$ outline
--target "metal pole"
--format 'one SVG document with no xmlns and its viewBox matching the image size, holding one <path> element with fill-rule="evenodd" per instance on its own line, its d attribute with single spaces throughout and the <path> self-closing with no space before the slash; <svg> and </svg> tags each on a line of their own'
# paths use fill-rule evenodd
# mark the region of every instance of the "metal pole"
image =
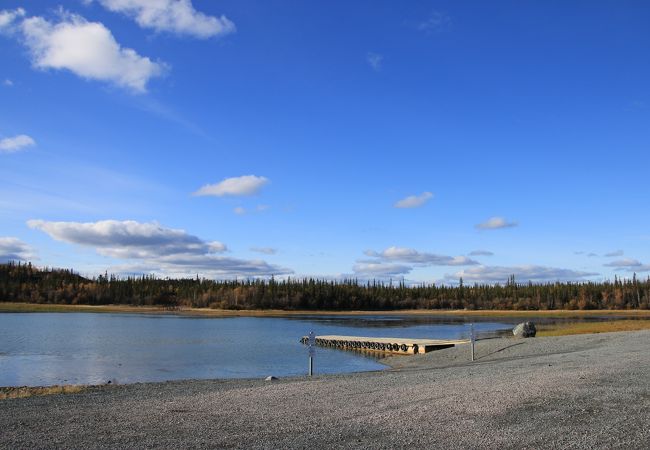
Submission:
<svg viewBox="0 0 650 450">
<path fill-rule="evenodd" d="M 470 326 L 470 331 L 471 351 L 471 361 L 473 362 L 475 359 L 475 341 L 474 326 L 472 323 Z"/>
<path fill-rule="evenodd" d="M 315 352 L 314 345 L 315 347 L 316 338 L 315 334 L 312 330 L 309 334 L 308 340 L 309 344 L 308 351 L 309 358 L 308 375 L 310 378 L 313 374 L 313 357 Z"/>
</svg>

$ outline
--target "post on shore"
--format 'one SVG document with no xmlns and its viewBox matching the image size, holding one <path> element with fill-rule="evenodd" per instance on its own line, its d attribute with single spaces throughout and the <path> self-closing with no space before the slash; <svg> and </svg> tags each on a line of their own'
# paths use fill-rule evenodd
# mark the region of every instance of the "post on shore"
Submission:
<svg viewBox="0 0 650 450">
<path fill-rule="evenodd" d="M 311 331 L 308 336 L 308 353 L 309 357 L 308 370 L 308 375 L 310 378 L 313 374 L 313 359 L 315 351 L 315 335 L 313 331 Z"/>
<path fill-rule="evenodd" d="M 475 361 L 475 336 L 474 325 L 472 322 L 470 325 L 470 333 L 471 353 L 471 361 Z"/>
</svg>

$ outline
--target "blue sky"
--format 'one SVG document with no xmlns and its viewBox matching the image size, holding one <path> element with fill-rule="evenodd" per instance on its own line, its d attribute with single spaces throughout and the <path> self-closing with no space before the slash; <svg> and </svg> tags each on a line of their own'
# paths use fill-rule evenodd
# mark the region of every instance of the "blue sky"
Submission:
<svg viewBox="0 0 650 450">
<path fill-rule="evenodd" d="M 650 6 L 646 1 L 550 2 L 360 1 L 356 2 L 117 0 L 50 2 L 6 0 L 0 10 L 0 259 L 28 259 L 41 266 L 73 267 L 85 274 L 113 272 L 220 278 L 282 276 L 357 277 L 429 282 L 503 282 L 513 273 L 520 281 L 592 280 L 650 274 L 649 150 L 650 138 Z"/>
</svg>

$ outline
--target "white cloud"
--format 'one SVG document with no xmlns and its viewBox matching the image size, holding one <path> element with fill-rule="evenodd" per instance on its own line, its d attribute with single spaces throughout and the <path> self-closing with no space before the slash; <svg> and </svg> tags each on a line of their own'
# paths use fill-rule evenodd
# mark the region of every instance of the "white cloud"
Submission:
<svg viewBox="0 0 650 450">
<path fill-rule="evenodd" d="M 0 142 L 0 153 L 11 153 L 19 151 L 24 149 L 28 147 L 36 145 L 34 139 L 27 135 L 18 135 L 13 137 L 1 139 Z"/>
<path fill-rule="evenodd" d="M 447 15 L 441 12 L 433 11 L 427 19 L 416 26 L 418 30 L 426 33 L 441 32 L 449 30 L 451 26 L 451 18 Z"/>
<path fill-rule="evenodd" d="M 643 272 L 650 271 L 650 264 L 645 264 L 635 259 L 625 258 L 626 259 L 612 261 L 612 262 L 604 264 L 605 267 L 611 267 L 617 270 L 626 270 L 630 272 Z"/>
<path fill-rule="evenodd" d="M 368 52 L 366 56 L 366 60 L 372 69 L 376 71 L 380 71 L 382 67 L 384 57 L 380 54 L 371 52 Z"/>
<path fill-rule="evenodd" d="M 395 208 L 416 208 L 423 205 L 434 196 L 431 192 L 423 192 L 422 194 L 409 196 L 396 202 L 394 205 Z"/>
<path fill-rule="evenodd" d="M 388 277 L 408 273 L 416 267 L 443 266 L 455 266 L 476 265 L 478 262 L 464 256 L 447 256 L 424 252 L 420 252 L 414 249 L 410 248 L 392 246 L 380 252 L 372 250 L 365 250 L 365 255 L 375 259 L 358 261 L 353 267 L 354 273 L 366 277 Z"/>
<path fill-rule="evenodd" d="M 464 256 L 458 256 L 454 257 L 424 252 L 419 252 L 415 249 L 409 248 L 392 246 L 380 252 L 369 250 L 364 252 L 367 256 L 379 258 L 388 261 L 397 261 L 423 265 L 449 266 L 476 265 L 478 262 Z"/>
<path fill-rule="evenodd" d="M 260 177 L 253 175 L 244 175 L 246 176 L 234 177 L 225 179 L 218 183 L 205 185 L 193 194 L 199 196 L 216 196 L 220 197 L 227 196 L 250 196 L 258 193 L 264 185 L 265 185 L 270 181 L 265 177 Z"/>
<path fill-rule="evenodd" d="M 478 229 L 486 230 L 508 228 L 518 226 L 517 222 L 510 222 L 505 219 L 501 217 L 492 217 L 486 221 L 475 226 Z"/>
<path fill-rule="evenodd" d="M 471 252 L 468 254 L 471 256 L 493 256 L 494 254 L 493 252 L 485 250 L 475 250 Z"/>
<path fill-rule="evenodd" d="M 9 79 L 5 79 L 2 84 L 7 87 L 12 87 L 14 85 L 13 81 Z"/>
<path fill-rule="evenodd" d="M 209 16 L 195 9 L 191 0 L 98 0 L 104 7 L 111 11 L 124 14 L 133 19 L 142 27 L 155 30 L 159 32 L 169 32 L 181 35 L 187 35 L 199 38 L 208 38 L 231 33 L 236 30 L 234 23 L 224 16 L 219 17 Z"/>
<path fill-rule="evenodd" d="M 4 10 L 0 11 L 0 32 L 14 32 L 14 25 L 17 20 L 25 16 L 25 10 L 22 8 L 18 8 L 14 10 Z"/>
<path fill-rule="evenodd" d="M 19 239 L 12 237 L 0 237 L 0 262 L 15 261 L 25 261 L 37 259 L 37 258 L 31 247 Z"/>
<path fill-rule="evenodd" d="M 149 58 L 141 56 L 132 49 L 121 47 L 117 42 L 109 29 L 99 22 L 89 22 L 81 16 L 62 12 L 59 22 L 53 23 L 41 17 L 30 17 L 22 20 L 18 27 L 22 35 L 22 41 L 30 51 L 33 67 L 40 69 L 68 70 L 83 78 L 108 82 L 138 93 L 146 92 L 147 84 L 151 78 L 162 75 L 167 67 L 163 63 L 152 62 Z"/>
<path fill-rule="evenodd" d="M 398 264 L 389 264 L 378 262 L 359 262 L 353 266 L 354 273 L 365 277 L 376 277 L 380 278 L 401 275 L 409 273 L 412 269 L 410 266 Z"/>
<path fill-rule="evenodd" d="M 464 269 L 453 274 L 445 275 L 445 279 L 451 281 L 456 281 L 462 277 L 464 282 L 489 283 L 487 284 L 500 283 L 506 283 L 513 274 L 517 282 L 526 282 L 530 281 L 535 282 L 570 281 L 578 280 L 599 275 L 598 273 L 577 271 L 569 269 L 549 267 L 534 265 L 517 266 L 506 267 L 500 266 L 481 266 Z"/>
<path fill-rule="evenodd" d="M 245 276 L 267 276 L 293 273 L 291 270 L 270 264 L 260 260 L 245 260 L 218 255 L 228 250 L 222 242 L 208 242 L 179 229 L 166 228 L 156 223 L 141 223 L 134 221 L 125 221 L 107 220 L 87 223 L 71 222 L 50 222 L 39 220 L 29 220 L 27 226 L 43 231 L 56 240 L 93 248 L 101 255 L 121 259 L 139 261 L 135 264 L 127 266 L 133 269 L 148 267 L 150 271 L 168 275 L 190 275 L 200 273 L 205 276 L 218 277 Z"/>
<path fill-rule="evenodd" d="M 238 206 L 233 209 L 233 212 L 238 215 L 242 215 L 246 214 L 247 211 L 246 210 L 244 207 Z"/>
<path fill-rule="evenodd" d="M 96 248 L 99 253 L 105 256 L 120 258 L 148 258 L 171 255 L 188 254 L 202 255 L 223 252 L 227 250 L 225 245 L 219 242 L 206 242 L 180 229 L 166 228 L 154 222 L 148 223 L 142 223 L 134 221 L 125 221 L 107 220 L 87 223 L 71 222 L 49 222 L 41 220 L 29 220 L 27 223 L 30 228 L 41 230 L 57 240 Z"/>
<path fill-rule="evenodd" d="M 624 255 L 624 251 L 619 249 L 619 250 L 604 254 L 605 257 L 615 257 L 622 256 Z"/>
<path fill-rule="evenodd" d="M 277 253 L 277 249 L 268 247 L 251 247 L 250 250 L 255 252 L 269 255 L 273 255 Z"/>
</svg>

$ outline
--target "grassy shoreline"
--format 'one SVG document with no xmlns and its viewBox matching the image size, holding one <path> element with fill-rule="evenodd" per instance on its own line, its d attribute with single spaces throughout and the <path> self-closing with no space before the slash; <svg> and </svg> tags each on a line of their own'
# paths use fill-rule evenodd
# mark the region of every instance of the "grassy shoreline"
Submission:
<svg viewBox="0 0 650 450">
<path fill-rule="evenodd" d="M 55 385 L 53 386 L 34 387 L 32 386 L 8 387 L 0 387 L 0 400 L 23 398 L 38 396 L 52 395 L 78 393 L 86 390 L 93 386 L 87 385 Z"/>
<path fill-rule="evenodd" d="M 309 310 L 231 310 L 200 308 L 183 308 L 171 310 L 156 306 L 104 305 L 75 305 L 20 303 L 15 302 L 0 302 L 0 312 L 83 312 L 106 313 L 160 314 L 191 315 L 213 317 L 265 317 L 288 316 L 323 315 L 395 315 L 456 316 L 491 317 L 522 317 L 577 318 L 597 315 L 602 316 L 621 317 L 650 318 L 650 310 L 529 310 L 525 311 L 505 310 L 365 310 L 339 311 L 321 310 L 317 311 Z"/>
<path fill-rule="evenodd" d="M 650 329 L 650 320 L 610 320 L 599 322 L 573 322 L 558 324 L 541 325 L 537 327 L 538 331 L 537 336 L 541 337 L 552 336 L 561 336 L 583 334 L 591 334 L 616 332 L 637 331 Z"/>
</svg>

